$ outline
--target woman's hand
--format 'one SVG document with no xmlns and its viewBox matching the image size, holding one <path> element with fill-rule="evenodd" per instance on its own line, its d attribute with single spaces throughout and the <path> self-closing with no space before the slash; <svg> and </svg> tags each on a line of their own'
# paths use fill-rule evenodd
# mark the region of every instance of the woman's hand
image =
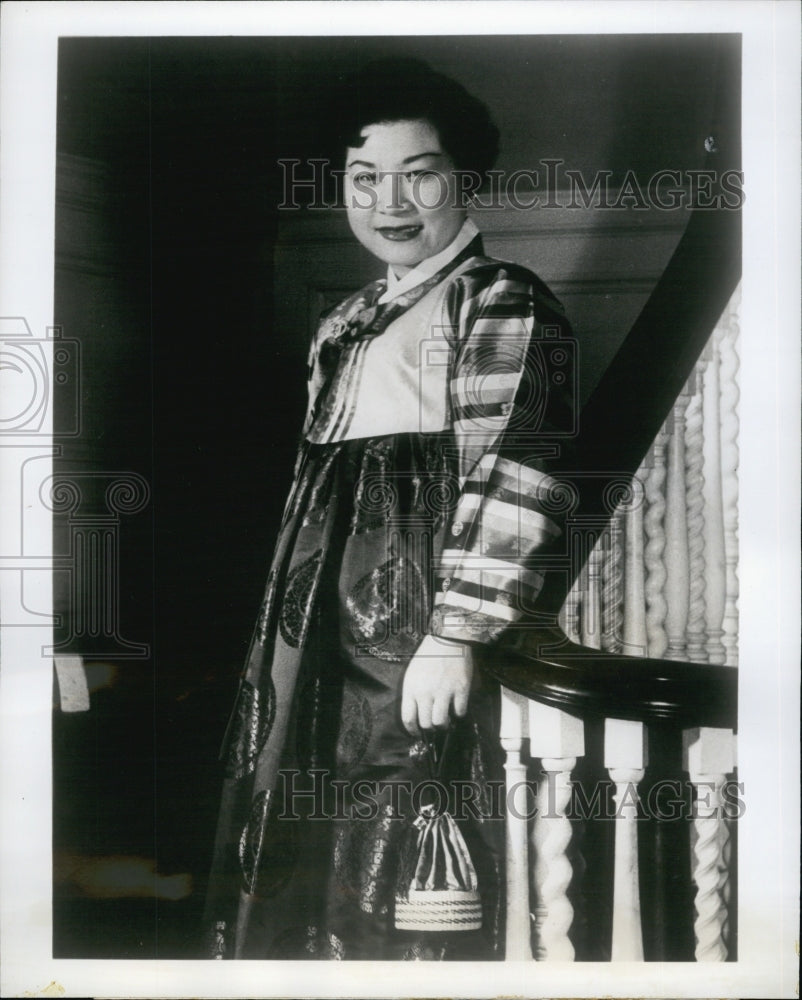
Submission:
<svg viewBox="0 0 802 1000">
<path fill-rule="evenodd" d="M 401 712 L 403 725 L 411 735 L 418 735 L 420 730 L 447 726 L 452 708 L 456 716 L 466 715 L 473 674 L 472 651 L 470 645 L 440 639 L 434 636 L 426 635 L 408 665 L 403 679 Z"/>
</svg>

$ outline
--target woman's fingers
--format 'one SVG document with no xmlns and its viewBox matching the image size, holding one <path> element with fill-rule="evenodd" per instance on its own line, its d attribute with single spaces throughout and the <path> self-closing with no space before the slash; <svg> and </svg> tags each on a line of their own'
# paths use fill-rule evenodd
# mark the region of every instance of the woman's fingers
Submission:
<svg viewBox="0 0 802 1000">
<path fill-rule="evenodd" d="M 414 725 L 415 721 L 420 729 L 443 728 L 448 726 L 452 712 L 457 716 L 463 716 L 467 713 L 468 699 L 468 689 L 461 686 L 455 688 L 450 685 L 443 687 L 436 691 L 433 697 L 427 693 L 421 693 L 414 700 L 414 706 L 410 706 L 409 721 Z M 409 731 L 406 717 L 403 722 Z"/>
<path fill-rule="evenodd" d="M 417 718 L 420 729 L 427 730 L 432 728 L 432 726 L 438 724 L 433 722 L 433 706 L 431 696 L 423 696 L 418 698 L 417 703 Z"/>
<path fill-rule="evenodd" d="M 403 687 L 401 712 L 402 722 L 407 732 L 414 736 L 420 735 L 420 729 L 432 729 L 432 696 L 426 687 L 417 671 L 406 676 Z"/>
<path fill-rule="evenodd" d="M 418 711 L 416 701 L 405 682 L 403 690 L 401 711 L 402 723 L 409 734 L 415 736 L 419 735 L 418 718 Z"/>
<path fill-rule="evenodd" d="M 455 691 L 453 700 L 454 708 L 454 713 L 457 717 L 461 717 L 465 716 L 467 712 L 470 690 L 470 684 L 468 683 L 461 686 Z"/>
<path fill-rule="evenodd" d="M 456 716 L 464 716 L 467 711 L 473 666 L 468 651 L 460 650 L 457 657 L 453 652 L 445 656 L 427 654 L 414 656 L 407 667 L 402 686 L 401 716 L 404 727 L 412 736 L 419 736 L 420 730 L 447 727 L 452 710 Z"/>
<path fill-rule="evenodd" d="M 435 727 L 444 727 L 448 725 L 452 698 L 451 691 L 447 689 L 439 691 L 435 697 L 431 712 L 431 724 Z"/>
</svg>

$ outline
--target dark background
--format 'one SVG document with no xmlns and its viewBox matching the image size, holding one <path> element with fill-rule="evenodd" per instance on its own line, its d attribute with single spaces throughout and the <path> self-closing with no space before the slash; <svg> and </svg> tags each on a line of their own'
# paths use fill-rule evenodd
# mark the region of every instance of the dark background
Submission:
<svg viewBox="0 0 802 1000">
<path fill-rule="evenodd" d="M 56 321 L 81 347 L 81 434 L 63 438 L 57 472 L 137 472 L 151 485 L 149 505 L 119 523 L 119 636 L 149 646 L 149 656 L 130 659 L 71 635 L 68 593 L 57 594 L 67 613 L 58 637 L 66 650 L 85 655 L 91 680 L 110 662 L 114 681 L 94 691 L 89 713 L 54 713 L 54 849 L 98 857 L 119 854 L 154 858 L 161 873 L 191 872 L 196 890 L 182 901 L 95 898 L 67 879 L 57 883 L 54 898 L 54 954 L 73 957 L 194 957 L 198 946 L 204 874 L 209 861 L 220 780 L 216 757 L 257 609 L 286 491 L 303 404 L 302 350 L 273 326 L 273 245 L 278 222 L 279 158 L 316 154 L 320 117 L 333 82 L 363 61 L 387 53 L 416 54 L 462 82 L 490 106 L 503 135 L 499 169 L 514 170 L 552 156 L 589 177 L 607 168 L 619 182 L 627 169 L 646 179 L 658 170 L 701 167 L 717 85 L 728 86 L 737 101 L 739 40 L 734 36 L 408 37 L 404 38 L 69 38 L 59 44 L 56 221 Z"/>
</svg>

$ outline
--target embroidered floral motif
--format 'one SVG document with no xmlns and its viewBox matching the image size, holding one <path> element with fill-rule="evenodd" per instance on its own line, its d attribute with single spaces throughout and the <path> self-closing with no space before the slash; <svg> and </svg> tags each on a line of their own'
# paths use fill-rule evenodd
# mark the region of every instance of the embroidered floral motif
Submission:
<svg viewBox="0 0 802 1000">
<path fill-rule="evenodd" d="M 416 647 L 422 637 L 424 623 L 421 619 L 428 604 L 423 575 L 415 562 L 404 557 L 397 557 L 386 562 L 361 578 L 352 589 L 346 601 L 352 636 L 359 643 L 369 644 L 376 647 L 375 655 L 383 659 L 397 660 L 402 651 L 399 641 L 403 647 Z M 392 638 L 392 643 L 385 645 Z"/>
<path fill-rule="evenodd" d="M 247 681 L 242 681 L 234 713 L 226 766 L 226 777 L 238 780 L 249 774 L 254 770 L 258 756 L 267 741 L 275 717 L 276 701 L 275 689 L 271 678 L 267 677 L 264 690 L 260 691 Z"/>
<path fill-rule="evenodd" d="M 342 722 L 337 745 L 337 759 L 340 764 L 349 767 L 359 763 L 365 754 L 370 738 L 372 727 L 372 715 L 368 701 L 362 694 L 347 686 L 344 692 L 343 703 L 341 712 Z"/>
<path fill-rule="evenodd" d="M 330 960 L 335 960 L 342 961 L 345 957 L 345 946 L 341 939 L 332 933 L 328 932 L 326 936 L 327 949 L 326 947 L 325 957 Z"/>
<path fill-rule="evenodd" d="M 271 809 L 272 797 L 270 792 L 262 791 L 254 798 L 249 819 L 241 835 L 239 846 L 239 858 L 245 892 L 262 896 L 272 896 L 289 881 L 296 863 L 298 853 L 297 822 L 291 819 L 280 821 Z"/>
<path fill-rule="evenodd" d="M 279 622 L 282 637 L 287 645 L 293 648 L 298 648 L 302 645 L 309 627 L 313 595 L 322 560 L 322 549 L 318 549 L 315 553 L 293 570 L 289 576 Z"/>
<path fill-rule="evenodd" d="M 433 635 L 442 633 L 444 637 L 456 637 L 463 638 L 467 641 L 478 641 L 489 643 L 497 639 L 509 625 L 505 620 L 500 620 L 482 612 L 470 612 L 444 605 L 434 609 L 431 620 Z"/>
<path fill-rule="evenodd" d="M 344 894 L 357 902 L 363 912 L 375 914 L 386 914 L 393 902 L 396 876 L 396 858 L 399 844 L 405 833 L 404 825 L 395 815 L 390 805 L 384 805 L 375 819 L 354 823 L 338 823 L 334 854 L 334 868 L 337 881 Z"/>
</svg>

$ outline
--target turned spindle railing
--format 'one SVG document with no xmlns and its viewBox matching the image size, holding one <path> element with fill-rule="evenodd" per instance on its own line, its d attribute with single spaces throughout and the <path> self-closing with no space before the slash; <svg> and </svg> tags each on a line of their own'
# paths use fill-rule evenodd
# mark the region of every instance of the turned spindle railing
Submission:
<svg viewBox="0 0 802 1000">
<path fill-rule="evenodd" d="M 585 648 L 634 656 L 735 666 L 737 661 L 734 627 L 737 623 L 737 415 L 730 383 L 737 369 L 737 301 L 734 297 L 628 490 L 624 491 L 564 602 L 558 621 L 569 640 Z M 522 814 L 522 781 L 537 786 L 536 808 L 530 824 L 516 815 L 510 834 L 509 898 L 512 911 L 510 948 L 520 957 L 569 960 L 575 956 L 570 934 L 574 914 L 567 892 L 575 876 L 567 855 L 573 837 L 569 813 L 574 767 L 585 753 L 584 724 L 578 716 L 504 691 L 501 742 L 509 755 L 509 792 Z M 700 960 L 724 960 L 731 948 L 727 933 L 731 850 L 722 791 L 734 768 L 734 737 L 731 728 L 709 726 L 684 730 L 684 769 L 695 794 L 693 826 L 688 832 L 695 892 L 695 957 Z M 638 858 L 638 790 L 648 762 L 644 721 L 607 718 L 604 724 L 604 762 L 614 794 L 612 960 L 643 960 Z M 709 675 L 701 674 L 695 698 L 703 697 Z M 525 877 L 530 844 L 532 873 Z M 534 925 L 534 945 L 529 942 L 530 918 Z M 525 754 L 540 767 L 527 766 Z"/>
<path fill-rule="evenodd" d="M 577 499 L 567 518 L 567 536 L 585 532 L 563 596 L 551 601 L 554 624 L 522 629 L 516 649 L 495 654 L 486 667 L 502 684 L 501 744 L 505 754 L 509 813 L 507 868 L 507 959 L 571 960 L 575 958 L 724 960 L 734 955 L 732 892 L 736 804 L 728 787 L 734 776 L 737 708 L 737 417 L 739 227 L 736 218 L 695 215 L 666 271 L 598 390 L 583 411 L 579 442 L 563 472 Z M 649 815 L 658 777 L 679 778 L 681 823 Z M 601 879 L 588 880 L 583 854 L 588 852 L 606 868 Z M 521 784 L 536 788 L 536 809 L 523 813 Z M 611 806 L 576 815 L 577 793 L 582 799 Z M 649 923 L 641 918 L 644 898 L 649 908 Z"/>
<path fill-rule="evenodd" d="M 570 640 L 607 651 L 704 663 L 724 663 L 737 667 L 738 576 L 737 571 L 738 424 L 737 403 L 738 332 L 736 292 L 643 462 L 626 487 L 566 599 L 560 614 L 560 624 Z"/>
</svg>

